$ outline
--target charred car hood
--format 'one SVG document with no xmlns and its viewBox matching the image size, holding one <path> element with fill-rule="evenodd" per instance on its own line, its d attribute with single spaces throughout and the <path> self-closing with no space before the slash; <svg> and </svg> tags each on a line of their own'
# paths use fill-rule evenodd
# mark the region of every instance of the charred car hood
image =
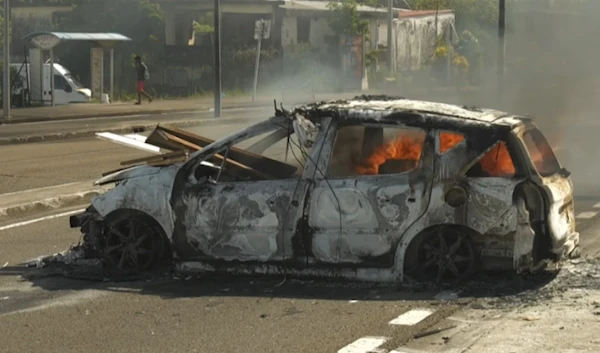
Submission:
<svg viewBox="0 0 600 353">
<path fill-rule="evenodd" d="M 142 166 L 136 166 L 134 167 L 125 169 L 112 173 L 101 178 L 95 181 L 93 185 L 103 185 L 128 179 L 139 177 L 147 176 L 159 173 L 164 167 Z M 180 167 L 181 163 L 177 166 Z"/>
</svg>

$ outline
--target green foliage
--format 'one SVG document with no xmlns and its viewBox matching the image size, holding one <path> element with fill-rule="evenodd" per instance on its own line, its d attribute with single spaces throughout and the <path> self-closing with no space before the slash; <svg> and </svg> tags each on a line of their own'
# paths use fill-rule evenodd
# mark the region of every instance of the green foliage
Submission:
<svg viewBox="0 0 600 353">
<path fill-rule="evenodd" d="M 22 95 L 23 91 L 22 90 L 24 82 L 22 77 L 19 73 L 17 69 L 11 66 L 10 71 L 11 75 L 10 81 L 11 85 L 11 106 L 19 106 L 22 101 Z M 0 85 L 0 104 L 2 104 L 3 98 L 3 87 L 4 86 Z M 0 70 L 0 82 L 3 82 L 3 77 L 4 73 Z M 3 66 L 3 62 L 0 62 L 0 66 Z"/>
<path fill-rule="evenodd" d="M 414 0 L 410 2 L 413 9 L 418 10 L 452 9 L 455 12 L 457 25 L 463 28 L 467 28 L 475 24 L 484 26 L 495 25 L 498 19 L 498 0 Z"/>
<path fill-rule="evenodd" d="M 339 1 L 331 1 L 328 3 L 329 15 L 328 22 L 331 29 L 338 35 L 364 35 L 368 33 L 368 21 L 361 18 L 358 9 L 359 3 L 355 0 L 343 0 Z"/>
<path fill-rule="evenodd" d="M 201 16 L 198 21 L 194 21 L 193 23 L 193 27 L 196 33 L 197 34 L 214 33 L 214 24 L 213 12 L 208 12 L 201 15 Z"/>
<path fill-rule="evenodd" d="M 257 52 L 256 47 L 247 47 L 243 48 L 240 48 L 232 52 L 233 59 L 236 64 L 243 65 L 254 65 L 256 57 Z M 275 57 L 280 53 L 274 49 L 261 49 L 260 53 L 261 55 L 261 61 L 273 59 Z"/>
</svg>

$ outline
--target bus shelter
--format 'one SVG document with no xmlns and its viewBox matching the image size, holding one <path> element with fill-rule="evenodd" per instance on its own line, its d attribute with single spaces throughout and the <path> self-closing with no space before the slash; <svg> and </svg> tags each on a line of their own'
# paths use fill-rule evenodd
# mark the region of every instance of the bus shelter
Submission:
<svg viewBox="0 0 600 353">
<path fill-rule="evenodd" d="M 116 33 L 86 33 L 52 32 L 43 31 L 28 34 L 22 39 L 31 43 L 28 54 L 28 66 L 27 77 L 29 81 L 29 86 L 31 100 L 39 102 L 43 104 L 50 98 L 51 105 L 55 105 L 55 85 L 53 77 L 54 59 L 53 49 L 62 42 L 67 41 L 86 41 L 94 43 L 91 49 L 90 63 L 91 73 L 91 85 L 92 97 L 99 99 L 104 91 L 104 60 L 105 54 L 108 50 L 110 59 L 109 68 L 110 72 L 109 77 L 109 95 L 112 101 L 114 92 L 114 49 L 117 44 L 124 41 L 131 41 L 131 39 L 123 35 Z M 50 57 L 49 76 L 50 85 L 49 90 L 44 90 L 44 52 L 48 52 Z"/>
</svg>

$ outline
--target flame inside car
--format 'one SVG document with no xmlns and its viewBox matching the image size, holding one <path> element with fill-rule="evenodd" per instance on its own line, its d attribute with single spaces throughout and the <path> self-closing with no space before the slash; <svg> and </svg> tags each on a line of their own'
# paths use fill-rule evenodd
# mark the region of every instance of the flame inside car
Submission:
<svg viewBox="0 0 600 353">
<path fill-rule="evenodd" d="M 420 158 L 425 137 L 425 134 L 402 133 L 390 142 L 386 143 L 375 148 L 371 154 L 355 167 L 356 172 L 361 175 L 375 175 L 380 173 L 380 170 L 384 165 L 394 161 L 398 164 L 402 161 L 409 165 L 415 165 Z M 500 142 L 484 155 L 479 162 L 481 169 L 489 175 L 500 177 L 509 177 L 515 174 L 515 168 L 506 145 L 504 142 Z M 464 140 L 464 136 L 460 134 L 445 132 L 440 132 L 440 153 L 444 153 L 456 146 Z M 543 157 L 539 156 L 536 158 L 540 159 Z"/>
</svg>

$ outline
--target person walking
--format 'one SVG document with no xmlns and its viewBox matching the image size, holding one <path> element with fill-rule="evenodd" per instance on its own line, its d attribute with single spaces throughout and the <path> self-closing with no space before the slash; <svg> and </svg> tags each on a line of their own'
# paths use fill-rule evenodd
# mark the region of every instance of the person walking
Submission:
<svg viewBox="0 0 600 353">
<path fill-rule="evenodd" d="M 137 87 L 138 101 L 134 104 L 141 105 L 141 99 L 143 94 L 148 100 L 150 104 L 152 102 L 152 98 L 145 90 L 145 81 L 149 79 L 149 72 L 147 66 L 143 62 L 140 56 L 136 56 L 134 60 L 135 60 L 136 73 L 137 79 Z"/>
</svg>

